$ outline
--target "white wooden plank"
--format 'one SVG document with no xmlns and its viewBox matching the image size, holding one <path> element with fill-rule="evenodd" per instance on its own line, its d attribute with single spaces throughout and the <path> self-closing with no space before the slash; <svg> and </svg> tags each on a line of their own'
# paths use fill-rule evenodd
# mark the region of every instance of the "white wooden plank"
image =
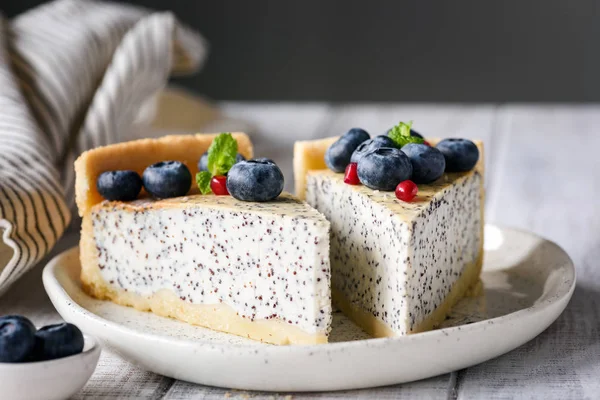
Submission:
<svg viewBox="0 0 600 400">
<path fill-rule="evenodd" d="M 373 400 L 396 400 L 420 398 L 433 399 L 445 399 L 448 391 L 448 375 L 400 385 L 360 390 L 319 393 L 265 393 L 204 387 L 184 382 L 178 382 L 165 394 L 164 400 L 205 399 L 217 399 L 221 400 L 225 398 L 234 399 L 271 400 L 275 399 L 280 400 L 327 400 L 350 399 Z"/>
<path fill-rule="evenodd" d="M 598 243 L 598 236 L 591 233 L 600 233 L 600 213 L 597 200 L 600 193 L 600 158 L 596 154 L 600 141 L 598 130 L 600 119 L 600 106 L 543 107 L 514 106 L 503 108 L 498 117 L 498 130 L 506 141 L 499 146 L 499 158 L 488 172 L 498 183 L 489 193 L 489 218 L 500 223 L 532 230 L 564 246 L 578 266 L 600 283 L 600 269 L 591 267 L 585 260 Z"/>
<path fill-rule="evenodd" d="M 255 146 L 255 157 L 271 157 L 282 170 L 285 178 L 285 190 L 290 192 L 294 191 L 292 162 L 293 154 L 293 142 L 297 140 L 317 138 L 322 126 L 331 118 L 330 107 L 324 103 L 309 103 L 305 104 L 285 103 L 238 103 L 228 102 L 221 104 L 223 115 L 232 120 L 243 121 L 242 129 L 250 125 L 249 133 Z M 234 124 L 231 129 L 236 129 Z"/>
<path fill-rule="evenodd" d="M 361 127 L 369 132 L 373 136 L 385 134 L 388 129 L 401 121 L 407 122 L 412 121 L 415 130 L 427 136 L 437 137 L 462 136 L 470 138 L 480 138 L 489 136 L 493 123 L 493 118 L 497 105 L 459 105 L 437 104 L 394 104 L 384 103 L 367 105 L 361 104 L 339 106 L 335 108 L 335 113 L 326 133 L 330 135 L 340 134 L 353 127 Z"/>
<path fill-rule="evenodd" d="M 597 132 L 600 121 L 600 106 L 506 106 L 499 113 L 497 131 L 505 141 L 499 144 L 499 154 L 491 170 L 495 184 L 488 194 L 490 219 L 499 223 L 530 230 L 553 240 L 566 249 L 575 262 L 579 282 L 567 310 L 546 332 L 522 347 L 506 355 L 462 372 L 459 376 L 459 399 L 472 399 L 543 398 L 547 399 L 586 398 L 597 398 L 600 391 L 600 331 L 600 269 L 597 264 L 600 257 L 600 210 L 597 199 L 600 195 L 600 159 L 596 153 L 600 145 L 600 137 Z"/>
<path fill-rule="evenodd" d="M 130 363 L 122 359 L 110 350 L 104 349 L 94 374 L 90 380 L 86 385 L 73 399 L 161 399 L 172 385 L 174 381 L 173 379 L 145 371 Z"/>
</svg>

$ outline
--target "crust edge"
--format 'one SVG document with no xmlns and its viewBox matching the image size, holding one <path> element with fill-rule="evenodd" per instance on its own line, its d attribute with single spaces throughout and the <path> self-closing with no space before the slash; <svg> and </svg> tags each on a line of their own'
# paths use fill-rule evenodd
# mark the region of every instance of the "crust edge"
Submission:
<svg viewBox="0 0 600 400">
<path fill-rule="evenodd" d="M 131 169 L 141 174 L 147 166 L 156 162 L 167 160 L 177 160 L 186 164 L 193 176 L 198 172 L 197 163 L 200 157 L 208 148 L 217 134 L 196 134 L 192 135 L 172 135 L 154 139 L 142 139 L 99 147 L 82 153 L 74 163 L 75 171 L 75 196 L 79 214 L 82 218 L 96 204 L 103 200 L 96 188 L 97 177 L 103 172 L 113 170 Z M 237 132 L 232 134 L 238 143 L 238 151 L 247 158 L 253 158 L 253 147 L 249 137 L 245 133 Z"/>
</svg>

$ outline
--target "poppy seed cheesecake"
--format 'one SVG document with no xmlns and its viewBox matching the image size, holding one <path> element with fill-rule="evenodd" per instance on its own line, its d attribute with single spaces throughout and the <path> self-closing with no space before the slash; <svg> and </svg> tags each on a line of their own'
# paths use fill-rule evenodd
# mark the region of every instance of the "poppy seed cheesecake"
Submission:
<svg viewBox="0 0 600 400">
<path fill-rule="evenodd" d="M 314 141 L 296 142 L 294 152 L 294 163 L 297 195 L 324 214 L 331 223 L 330 251 L 333 303 L 367 332 L 376 337 L 388 337 L 430 330 L 442 322 L 453 305 L 472 290 L 478 288 L 483 255 L 483 149 L 481 143 L 477 142 L 480 156 L 474 168 L 466 172 L 446 172 L 438 179 L 430 183 L 418 185 L 418 196 L 410 201 L 400 201 L 394 193 L 377 190 L 344 179 L 344 175 L 327 169 L 324 159 L 328 149 L 338 138 L 328 138 Z M 434 146 L 439 141 L 427 139 Z M 358 161 L 359 177 L 361 165 Z"/>
<path fill-rule="evenodd" d="M 275 344 L 310 344 L 327 342 L 331 321 L 331 305 L 329 251 L 329 223 L 321 213 L 289 194 L 283 193 L 273 200 L 262 202 L 241 201 L 231 196 L 219 196 L 191 191 L 185 196 L 159 199 L 143 194 L 134 201 L 103 201 L 93 183 L 101 173 L 111 170 L 127 169 L 141 172 L 150 164 L 163 160 L 180 160 L 194 175 L 198 170 L 198 161 L 214 139 L 214 135 L 172 136 L 152 140 L 148 139 L 103 147 L 86 152 L 76 162 L 76 187 L 78 208 L 83 219 L 80 252 L 82 268 L 81 279 L 85 290 L 92 296 L 217 330 Z M 238 152 L 245 158 L 252 158 L 252 145 L 245 134 L 232 134 L 238 144 Z"/>
</svg>

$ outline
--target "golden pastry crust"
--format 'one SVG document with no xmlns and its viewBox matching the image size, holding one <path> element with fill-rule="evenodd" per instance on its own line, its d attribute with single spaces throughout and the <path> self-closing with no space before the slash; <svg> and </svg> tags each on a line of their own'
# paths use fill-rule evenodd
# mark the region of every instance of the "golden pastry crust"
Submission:
<svg viewBox="0 0 600 400">
<path fill-rule="evenodd" d="M 75 162 L 76 179 L 75 184 L 75 194 L 79 215 L 83 217 L 88 213 L 92 206 L 103 200 L 96 188 L 96 179 L 104 171 L 129 169 L 134 170 L 141 175 L 146 167 L 156 162 L 168 160 L 175 160 L 183 162 L 189 169 L 193 177 L 198 172 L 197 163 L 202 154 L 206 151 L 214 139 L 218 134 L 196 134 L 194 135 L 175 135 L 167 136 L 156 139 L 144 139 L 115 144 L 97 148 L 84 152 Z M 253 148 L 249 137 L 244 133 L 232 133 L 233 137 L 238 141 L 238 150 L 245 158 L 253 158 Z M 197 190 L 193 184 L 191 193 Z"/>
<path fill-rule="evenodd" d="M 297 141 L 294 145 L 293 163 L 295 186 L 295 195 L 302 200 L 305 200 L 306 177 L 309 170 L 319 170 L 327 168 L 324 159 L 325 153 L 329 146 L 340 137 L 336 137 L 307 141 Z"/>
</svg>

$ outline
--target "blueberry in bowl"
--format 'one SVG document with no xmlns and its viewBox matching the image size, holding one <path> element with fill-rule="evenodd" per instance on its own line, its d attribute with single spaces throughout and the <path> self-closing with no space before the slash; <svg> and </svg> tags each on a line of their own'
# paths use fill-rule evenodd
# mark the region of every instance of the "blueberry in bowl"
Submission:
<svg viewBox="0 0 600 400">
<path fill-rule="evenodd" d="M 84 336 L 77 326 L 69 323 L 61 323 L 43 327 L 38 330 L 35 335 L 35 344 L 33 356 L 35 360 L 51 360 L 70 356 L 76 354 L 81 353 L 84 347 Z"/>
<path fill-rule="evenodd" d="M 0 318 L 0 388 L 2 388 L 0 398 L 19 400 L 42 399 L 52 400 L 69 398 L 77 393 L 85 384 L 93 373 L 101 353 L 101 348 L 94 338 L 83 334 L 74 324 L 64 323 L 44 327 L 37 330 L 30 320 L 22 316 L 9 315 Z"/>
<path fill-rule="evenodd" d="M 178 161 L 162 161 L 148 166 L 144 171 L 142 177 L 144 188 L 148 193 L 157 198 L 169 198 L 182 196 L 186 195 L 190 188 L 192 181 L 192 177 L 190 172 L 186 165 Z"/>
<path fill-rule="evenodd" d="M 226 184 L 228 192 L 235 198 L 242 201 L 259 202 L 263 202 L 272 200 L 278 197 L 283 190 L 284 184 L 284 176 L 280 169 L 272 160 L 265 158 L 261 158 L 252 160 L 243 161 L 236 164 L 229 170 Z"/>
<path fill-rule="evenodd" d="M 19 363 L 50 360 L 62 358 L 81 353 L 84 347 L 84 336 L 78 327 L 70 323 L 62 323 L 45 326 L 37 330 L 31 321 L 24 316 L 16 315 L 0 316 L 0 363 Z"/>
<path fill-rule="evenodd" d="M 411 162 L 407 155 L 397 148 L 391 148 L 384 147 L 374 150 L 364 155 L 358 164 L 357 171 L 360 182 L 364 185 L 375 190 L 390 191 L 394 191 L 398 183 L 411 178 L 413 171 Z"/>
<path fill-rule="evenodd" d="M 339 173 L 344 172 L 346 167 L 351 161 L 352 154 L 358 147 L 362 143 L 370 139 L 370 135 L 362 129 L 358 128 L 351 129 L 343 135 L 326 150 L 325 157 L 325 162 L 328 168 L 335 172 Z"/>
<path fill-rule="evenodd" d="M 0 362 L 7 363 L 14 363 L 25 362 L 29 360 L 34 349 L 35 343 L 35 338 L 36 330 L 34 325 L 25 317 L 15 315 L 11 315 L 0 318 Z"/>
</svg>

